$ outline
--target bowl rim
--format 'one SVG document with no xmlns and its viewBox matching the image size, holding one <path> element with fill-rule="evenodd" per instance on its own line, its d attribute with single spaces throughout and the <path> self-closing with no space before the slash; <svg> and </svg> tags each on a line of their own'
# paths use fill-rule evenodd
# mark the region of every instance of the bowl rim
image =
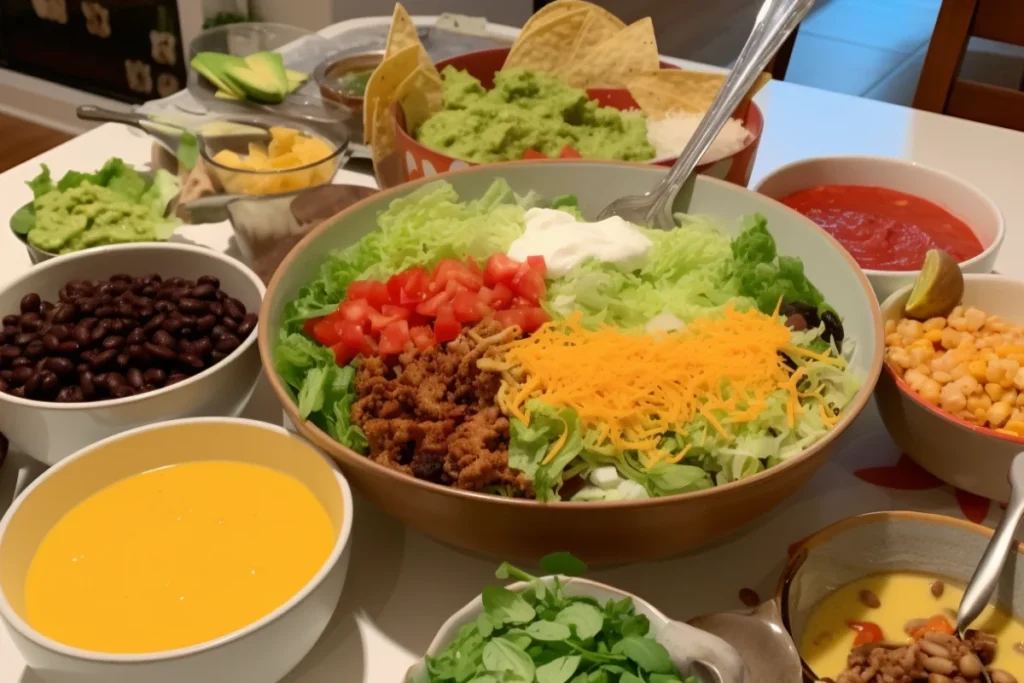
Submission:
<svg viewBox="0 0 1024 683">
<path fill-rule="evenodd" d="M 325 46 L 331 42 L 316 32 L 297 25 L 273 21 L 251 21 L 236 22 L 214 26 L 204 29 L 191 38 L 188 44 L 190 55 L 194 52 L 195 43 L 205 36 L 227 33 L 239 28 L 246 28 L 250 30 L 283 29 L 294 32 L 296 38 L 313 38 L 313 41 Z"/>
<path fill-rule="evenodd" d="M 822 234 L 842 258 L 846 259 L 861 285 L 861 291 L 870 308 L 876 331 L 873 347 L 870 338 L 858 339 L 858 346 L 873 356 L 860 388 L 837 425 L 809 447 L 780 464 L 744 479 L 698 491 L 638 500 L 587 502 L 588 508 L 603 509 L 650 508 L 676 504 L 680 500 L 699 500 L 723 491 L 735 491 L 758 484 L 779 472 L 793 468 L 825 449 L 849 427 L 871 399 L 884 361 L 884 330 L 881 311 L 868 279 L 852 258 L 831 235 L 802 215 L 763 194 L 761 197 L 803 221 Z M 510 498 L 457 489 L 415 478 L 380 465 L 337 442 L 311 422 L 300 417 L 297 406 L 275 370 L 268 325 L 258 327 L 259 348 L 268 380 L 290 421 L 304 437 L 346 466 L 391 479 L 391 484 L 400 486 L 404 482 L 426 493 L 450 496 L 468 503 L 475 501 L 513 510 L 541 505 L 554 510 L 580 510 L 580 504 L 567 501 L 543 502 L 531 499 Z M 380 201 L 387 203 L 428 183 L 493 170 L 494 165 L 479 165 L 407 182 L 377 193 L 348 207 L 311 230 L 292 249 L 277 268 L 269 285 L 260 310 L 261 321 L 270 314 L 270 304 L 286 273 L 302 251 L 332 226 L 362 207 L 366 203 Z M 505 162 L 502 166 L 563 165 L 571 172 L 573 166 L 615 166 L 647 173 L 668 173 L 669 169 L 652 165 L 576 159 L 551 159 L 542 161 L 524 160 Z M 721 185 L 737 192 L 753 192 L 729 182 L 700 174 L 696 181 Z"/>
<path fill-rule="evenodd" d="M 326 88 L 339 95 L 353 101 L 365 102 L 365 93 L 361 95 L 350 94 L 337 89 L 327 80 L 327 76 L 336 68 L 338 68 L 347 61 L 378 58 L 378 63 L 383 60 L 385 53 L 384 49 L 376 49 L 356 52 L 342 52 L 329 55 L 317 64 L 313 72 L 313 78 L 320 89 Z"/>
<path fill-rule="evenodd" d="M 884 371 L 893 381 L 901 393 L 934 415 L 955 426 L 972 433 L 1017 445 L 1024 445 L 1024 436 L 1013 436 L 999 432 L 994 429 L 970 423 L 927 402 L 911 389 L 904 379 L 895 372 L 887 361 L 883 365 Z M 978 274 L 963 274 L 965 282 L 976 281 L 1000 282 L 1018 287 L 1024 292 L 1024 282 L 1010 277 L 997 274 Z M 899 289 L 889 296 L 881 305 L 883 316 L 896 306 L 896 302 L 912 290 L 913 285 L 907 285 Z"/>
<path fill-rule="evenodd" d="M 274 432 L 296 440 L 309 449 L 316 456 L 323 458 L 333 472 L 342 498 L 342 522 L 330 555 L 305 585 L 285 602 L 259 619 L 241 628 L 214 639 L 186 647 L 152 653 L 117 654 L 96 652 L 67 645 L 43 635 L 15 613 L 2 589 L 0 589 L 0 616 L 23 637 L 46 650 L 85 661 L 118 664 L 145 664 L 185 658 L 215 649 L 241 639 L 271 623 L 292 609 L 311 594 L 337 565 L 349 545 L 353 523 L 353 503 L 351 487 L 344 475 L 332 460 L 313 444 L 281 426 L 257 420 L 226 417 L 198 417 L 158 422 L 116 434 L 94 443 L 63 459 L 36 478 L 18 497 L 0 520 L 0 543 L 20 506 L 42 483 L 73 461 L 86 457 L 114 442 L 140 433 L 194 424 L 225 424 L 243 428 L 255 428 Z"/>
<path fill-rule="evenodd" d="M 837 154 L 811 157 L 795 160 L 777 167 L 766 174 L 751 188 L 754 192 L 763 194 L 762 189 L 769 181 L 802 166 L 825 162 L 843 165 L 858 162 L 901 168 L 903 173 L 915 173 L 941 177 L 957 185 L 980 200 L 997 217 L 997 227 L 995 237 L 980 253 L 959 263 L 961 269 L 973 266 L 994 256 L 1001 248 L 1006 236 L 1006 221 L 1002 211 L 992 198 L 972 183 L 946 171 L 914 161 L 901 158 L 866 154 Z M 881 270 L 861 268 L 871 278 L 896 278 L 910 276 L 920 272 L 920 269 L 903 271 L 893 270 Z M 949 209 L 926 197 L 905 192 L 936 205 L 952 214 Z M 963 221 L 980 241 L 980 236 L 974 226 Z M 894 189 L 880 184 L 873 186 L 888 189 Z"/>
<path fill-rule="evenodd" d="M 26 271 L 20 276 L 0 287 L 0 294 L 17 289 L 31 279 L 46 273 L 48 269 L 61 268 L 77 260 L 82 260 L 111 252 L 127 252 L 124 258 L 129 259 L 132 252 L 149 249 L 165 250 L 187 254 L 210 256 L 224 264 L 235 268 L 254 285 L 261 301 L 265 298 L 266 290 L 262 280 L 243 262 L 213 249 L 171 242 L 141 242 L 127 244 L 98 246 L 67 254 L 39 263 Z M 259 325 L 257 320 L 257 327 L 234 351 L 219 362 L 180 382 L 148 392 L 128 397 L 76 403 L 61 403 L 22 398 L 0 391 L 0 406 L 5 402 L 27 408 L 74 412 L 102 408 L 112 408 L 158 398 L 180 387 L 186 387 L 210 376 L 217 370 L 235 361 L 257 342 Z"/>
</svg>

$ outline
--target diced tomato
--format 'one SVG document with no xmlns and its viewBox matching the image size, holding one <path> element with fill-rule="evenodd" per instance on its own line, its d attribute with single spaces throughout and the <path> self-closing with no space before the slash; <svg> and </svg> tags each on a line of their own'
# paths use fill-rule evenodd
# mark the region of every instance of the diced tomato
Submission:
<svg viewBox="0 0 1024 683">
<path fill-rule="evenodd" d="M 472 291 L 477 291 L 483 284 L 483 275 L 470 269 L 466 263 L 452 259 L 444 259 L 438 265 L 434 272 L 433 280 L 438 289 L 447 288 L 450 282 L 456 282 Z"/>
<path fill-rule="evenodd" d="M 303 324 L 303 331 L 306 335 L 310 337 L 314 337 L 314 331 L 315 325 L 323 318 L 312 318 L 306 320 Z"/>
<path fill-rule="evenodd" d="M 411 327 L 409 331 L 411 340 L 417 348 L 422 351 L 427 349 L 435 344 L 434 334 L 430 327 L 425 325 L 421 326 Z"/>
<path fill-rule="evenodd" d="M 430 281 L 429 275 L 425 269 L 420 267 L 414 267 L 393 276 L 388 280 L 386 287 L 392 304 L 402 305 L 408 307 L 427 299 Z"/>
<path fill-rule="evenodd" d="M 332 346 L 336 344 L 340 341 L 340 336 L 335 325 L 335 321 L 328 317 L 319 319 L 313 326 L 312 331 L 312 337 L 319 343 L 324 346 Z"/>
<path fill-rule="evenodd" d="M 523 152 L 522 159 L 548 159 L 549 157 L 541 152 L 533 149 L 528 149 Z"/>
<path fill-rule="evenodd" d="M 507 256 L 499 253 L 495 254 L 488 258 L 485 268 L 484 275 L 484 283 L 489 286 L 493 287 L 500 282 L 510 286 L 519 269 L 520 264 Z"/>
<path fill-rule="evenodd" d="M 482 282 L 483 275 L 483 271 L 477 263 L 473 257 L 466 257 L 466 265 L 469 270 L 473 273 L 480 276 Z"/>
<path fill-rule="evenodd" d="M 462 331 L 462 324 L 456 319 L 452 305 L 446 303 L 441 306 L 438 312 L 434 325 L 434 335 L 438 343 L 444 343 L 456 339 Z"/>
<path fill-rule="evenodd" d="M 436 317 L 441 306 L 450 303 L 452 295 L 445 291 L 441 291 L 419 304 L 416 308 L 416 313 L 431 318 Z"/>
<path fill-rule="evenodd" d="M 882 642 L 884 638 L 881 628 L 877 624 L 870 622 L 865 622 L 851 621 L 846 624 L 858 633 L 854 641 L 854 646 L 858 646 L 878 642 Z"/>
<path fill-rule="evenodd" d="M 373 307 L 379 309 L 390 302 L 390 296 L 386 284 L 378 281 L 356 280 L 351 283 L 347 289 L 346 294 L 346 299 L 351 300 L 364 299 Z"/>
<path fill-rule="evenodd" d="M 407 320 L 410 328 L 421 326 L 429 326 L 432 319 L 413 310 L 412 310 Z"/>
<path fill-rule="evenodd" d="M 514 296 L 506 308 L 511 309 L 516 309 L 529 308 L 535 306 L 535 303 L 521 296 Z"/>
<path fill-rule="evenodd" d="M 563 159 L 577 158 L 582 158 L 579 152 L 569 145 L 566 145 L 561 149 L 559 157 Z"/>
<path fill-rule="evenodd" d="M 372 332 L 377 333 L 381 331 L 391 323 L 401 320 L 408 320 L 412 312 L 407 308 L 388 304 L 383 306 L 380 313 L 373 312 L 370 317 L 370 328 Z"/>
<path fill-rule="evenodd" d="M 331 316 L 344 321 L 356 323 L 362 326 L 365 331 L 371 314 L 376 312 L 365 299 L 356 299 L 354 300 L 347 300 L 341 303 L 337 311 Z"/>
<path fill-rule="evenodd" d="M 940 614 L 931 617 L 926 623 L 910 632 L 910 636 L 915 640 L 922 638 L 927 633 L 932 632 L 950 635 L 954 634 L 954 628 L 951 622 L 944 616 Z"/>
<path fill-rule="evenodd" d="M 456 293 L 452 303 L 455 317 L 458 321 L 463 323 L 474 322 L 481 320 L 492 312 L 489 306 L 483 302 L 478 293 L 467 291 Z"/>
<path fill-rule="evenodd" d="M 365 347 L 364 341 L 367 335 L 365 335 L 362 328 L 357 324 L 350 322 L 343 322 L 340 326 L 338 338 L 340 342 L 353 349 L 358 353 L 363 351 Z"/>
<path fill-rule="evenodd" d="M 512 283 L 513 290 L 519 295 L 534 303 L 538 302 L 543 296 L 545 292 L 545 285 L 543 275 L 536 271 L 528 264 L 522 264 L 518 269 Z"/>
<path fill-rule="evenodd" d="M 394 355 L 404 352 L 406 345 L 410 340 L 410 334 L 408 323 L 404 320 L 399 320 L 388 325 L 381 333 L 380 340 L 379 350 L 382 355 Z"/>
<path fill-rule="evenodd" d="M 492 300 L 488 303 L 494 310 L 500 310 L 508 307 L 514 296 L 512 289 L 504 283 L 498 283 L 493 287 L 492 294 Z"/>
<path fill-rule="evenodd" d="M 523 332 L 529 333 L 535 331 L 543 324 L 551 319 L 542 308 L 536 307 L 529 307 L 527 308 L 517 308 L 499 311 L 494 316 L 503 327 L 519 326 Z"/>
<path fill-rule="evenodd" d="M 542 277 L 546 276 L 547 271 L 546 264 L 544 257 L 540 255 L 527 256 L 527 264 L 534 270 L 539 273 Z"/>
<path fill-rule="evenodd" d="M 358 349 L 350 347 L 343 343 L 340 342 L 331 347 L 331 348 L 334 353 L 337 365 L 340 366 L 344 366 L 351 362 L 359 353 Z"/>
</svg>

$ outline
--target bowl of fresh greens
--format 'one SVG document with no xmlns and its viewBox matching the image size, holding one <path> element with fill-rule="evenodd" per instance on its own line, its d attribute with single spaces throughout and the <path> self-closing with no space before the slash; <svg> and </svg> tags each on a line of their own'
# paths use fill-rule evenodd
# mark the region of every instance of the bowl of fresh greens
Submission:
<svg viewBox="0 0 1024 683">
<path fill-rule="evenodd" d="M 681 622 L 673 621 L 646 601 L 624 591 L 577 576 L 586 566 L 568 554 L 560 553 L 542 559 L 541 567 L 562 566 L 567 573 L 537 577 L 504 562 L 496 572 L 497 578 L 517 581 L 506 587 L 492 586 L 446 621 L 429 647 L 425 657 L 408 671 L 407 683 L 534 681 L 541 683 L 566 683 L 572 681 L 617 681 L 621 683 L 701 683 L 718 680 L 742 683 L 750 676 L 740 654 L 721 638 Z"/>
<path fill-rule="evenodd" d="M 33 263 L 37 264 L 57 256 L 96 247 L 136 242 L 167 241 L 181 221 L 166 214 L 180 189 L 178 178 L 163 169 L 152 172 L 140 171 L 116 157 L 110 159 L 96 172 L 69 171 L 57 181 L 53 179 L 49 168 L 43 163 L 41 173 L 27 183 L 33 192 L 34 199 L 17 210 L 10 218 L 11 231 L 24 243 Z"/>
</svg>

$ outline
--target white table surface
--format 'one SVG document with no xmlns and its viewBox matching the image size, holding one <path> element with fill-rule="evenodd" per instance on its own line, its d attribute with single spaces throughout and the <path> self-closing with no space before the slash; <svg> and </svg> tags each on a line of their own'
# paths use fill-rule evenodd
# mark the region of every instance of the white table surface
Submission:
<svg viewBox="0 0 1024 683">
<path fill-rule="evenodd" d="M 911 472 L 910 485 L 898 490 L 867 482 L 886 478 L 901 456 L 883 429 L 873 402 L 839 441 L 834 457 L 794 498 L 732 539 L 683 558 L 592 573 L 593 577 L 644 596 L 672 617 L 684 619 L 706 612 L 740 608 L 738 590 L 751 587 L 763 598 L 771 597 L 790 544 L 836 520 L 859 513 L 889 509 L 914 509 L 970 518 L 993 526 L 999 515 L 998 506 L 939 484 L 919 472 Z M 290 683 L 397 683 L 414 659 L 422 654 L 442 622 L 491 581 L 495 563 L 454 551 L 405 528 L 357 498 L 350 574 L 333 622 L 311 654 L 284 680 Z M 1007 219 L 1007 237 L 996 267 L 1002 273 L 1024 278 L 1024 188 L 1021 184 L 1024 134 L 783 82 L 772 82 L 756 98 L 767 120 L 751 184 L 779 166 L 801 158 L 830 154 L 872 154 L 903 158 L 950 172 L 971 181 L 995 200 Z M 149 141 L 123 127 L 108 123 L 0 175 L 0 218 L 6 225 L 7 217 L 32 197 L 24 182 L 36 175 L 42 162 L 58 177 L 67 170 L 96 168 L 114 154 L 135 165 L 149 162 Z M 0 625 L 0 683 L 40 683 L 40 677 L 28 670 Z M 0 284 L 17 277 L 31 266 L 25 250 L 7 229 L 0 230 Z M 184 237 L 225 251 L 231 231 L 225 223 L 185 227 Z M 264 380 L 244 415 L 280 423 L 281 410 Z M 20 467 L 38 470 L 24 456 L 13 452 L 0 472 L 0 501 L 8 501 Z M 372 177 L 342 169 L 334 182 L 374 186 Z"/>
</svg>

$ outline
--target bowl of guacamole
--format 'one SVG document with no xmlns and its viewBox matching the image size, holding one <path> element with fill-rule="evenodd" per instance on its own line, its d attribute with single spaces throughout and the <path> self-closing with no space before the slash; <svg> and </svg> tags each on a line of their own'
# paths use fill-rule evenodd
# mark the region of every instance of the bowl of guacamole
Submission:
<svg viewBox="0 0 1024 683">
<path fill-rule="evenodd" d="M 180 220 L 165 216 L 168 206 L 179 190 L 179 180 L 164 169 L 154 173 L 140 172 L 119 158 L 111 158 L 96 172 L 70 171 L 55 182 L 45 163 L 39 175 L 27 183 L 33 192 L 34 200 L 21 208 L 11 217 L 10 226 L 17 237 L 25 243 L 33 264 L 61 255 L 96 247 L 134 242 L 165 241 L 172 235 Z"/>
</svg>

